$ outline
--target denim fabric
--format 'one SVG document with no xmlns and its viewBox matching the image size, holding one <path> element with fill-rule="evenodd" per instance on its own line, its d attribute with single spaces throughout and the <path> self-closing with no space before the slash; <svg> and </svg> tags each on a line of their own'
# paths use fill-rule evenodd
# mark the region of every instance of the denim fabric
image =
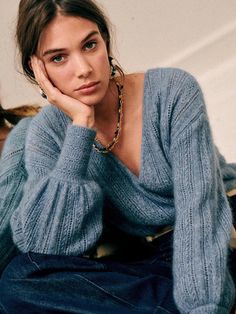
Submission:
<svg viewBox="0 0 236 314">
<path fill-rule="evenodd" d="M 18 255 L 8 266 L 4 272 L 0 282 L 0 305 L 1 313 L 14 314 L 22 310 L 24 314 L 51 313 L 110 313 L 114 314 L 137 313 L 141 314 L 152 313 L 164 314 L 173 313 L 178 313 L 173 298 L 172 263 L 172 234 L 162 236 L 162 246 L 157 239 L 154 244 L 156 250 L 145 260 L 136 260 L 116 261 L 114 257 L 103 259 L 93 260 L 82 257 L 70 257 L 30 253 Z"/>
</svg>

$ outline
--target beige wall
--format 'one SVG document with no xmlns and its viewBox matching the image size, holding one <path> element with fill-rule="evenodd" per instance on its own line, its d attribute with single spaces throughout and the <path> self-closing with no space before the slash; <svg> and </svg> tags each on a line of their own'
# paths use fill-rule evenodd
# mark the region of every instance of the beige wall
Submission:
<svg viewBox="0 0 236 314">
<path fill-rule="evenodd" d="M 236 129 L 235 124 L 236 110 L 235 106 L 236 92 L 236 4 L 236 0 L 145 0 L 98 0 L 104 7 L 110 18 L 115 26 L 116 44 L 114 51 L 120 62 L 127 71 L 144 71 L 150 67 L 171 66 L 180 67 L 194 74 L 198 79 L 203 89 L 205 97 L 216 144 L 229 161 L 236 161 Z M 8 0 L 7 2 L 0 0 L 0 10 L 1 14 L 0 25 L 0 61 L 0 76 L 1 96 L 4 107 L 11 107 L 29 103 L 43 103 L 36 90 L 16 71 L 15 50 L 13 39 L 14 26 L 18 0 Z"/>
</svg>

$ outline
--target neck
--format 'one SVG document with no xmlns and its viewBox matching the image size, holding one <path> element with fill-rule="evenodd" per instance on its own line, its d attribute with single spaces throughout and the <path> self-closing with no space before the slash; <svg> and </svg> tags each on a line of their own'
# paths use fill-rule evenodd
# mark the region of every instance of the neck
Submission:
<svg viewBox="0 0 236 314">
<path fill-rule="evenodd" d="M 110 121 L 111 123 L 115 120 L 113 119 L 117 119 L 118 109 L 118 94 L 116 85 L 114 81 L 115 80 L 110 80 L 107 92 L 105 96 L 101 102 L 95 106 L 95 120 L 99 125 L 104 123 L 105 122 L 109 123 Z"/>
</svg>

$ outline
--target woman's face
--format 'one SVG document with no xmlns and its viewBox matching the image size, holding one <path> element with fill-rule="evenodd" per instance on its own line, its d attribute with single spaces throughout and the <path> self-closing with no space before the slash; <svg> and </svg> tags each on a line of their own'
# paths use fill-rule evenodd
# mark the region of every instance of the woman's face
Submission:
<svg viewBox="0 0 236 314">
<path fill-rule="evenodd" d="M 45 29 L 41 35 L 37 50 L 37 55 L 44 63 L 47 74 L 53 85 L 57 87 L 61 92 L 76 99 L 88 105 L 94 105 L 100 102 L 106 94 L 109 83 L 110 73 L 110 69 L 105 41 L 102 37 L 96 24 L 84 18 L 58 15 Z M 83 88 L 87 84 L 92 85 L 91 87 Z"/>
</svg>

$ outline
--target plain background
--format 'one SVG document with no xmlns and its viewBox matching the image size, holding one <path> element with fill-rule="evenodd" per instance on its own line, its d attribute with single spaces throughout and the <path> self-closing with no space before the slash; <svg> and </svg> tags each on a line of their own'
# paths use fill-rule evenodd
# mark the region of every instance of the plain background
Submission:
<svg viewBox="0 0 236 314">
<path fill-rule="evenodd" d="M 236 162 L 236 109 L 235 105 L 236 97 L 236 0 L 118 0 L 98 0 L 112 21 L 116 43 L 113 50 L 115 55 L 126 72 L 143 71 L 153 67 L 172 66 L 187 70 L 197 78 L 203 90 L 215 141 L 220 150 L 229 162 Z M 0 94 L 3 107 L 8 108 L 28 104 L 45 104 L 44 100 L 40 97 L 36 88 L 31 86 L 19 72 L 14 39 L 15 22 L 19 0 L 0 0 Z"/>
</svg>

